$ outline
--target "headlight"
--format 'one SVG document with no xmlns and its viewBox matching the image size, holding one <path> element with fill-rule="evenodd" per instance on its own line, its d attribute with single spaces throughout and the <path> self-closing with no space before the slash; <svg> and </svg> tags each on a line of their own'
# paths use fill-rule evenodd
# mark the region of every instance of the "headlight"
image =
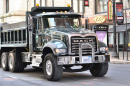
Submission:
<svg viewBox="0 0 130 86">
<path fill-rule="evenodd" d="M 55 53 L 66 53 L 66 49 L 55 49 Z"/>
<path fill-rule="evenodd" d="M 100 47 L 100 51 L 103 52 L 108 51 L 108 47 Z"/>
</svg>

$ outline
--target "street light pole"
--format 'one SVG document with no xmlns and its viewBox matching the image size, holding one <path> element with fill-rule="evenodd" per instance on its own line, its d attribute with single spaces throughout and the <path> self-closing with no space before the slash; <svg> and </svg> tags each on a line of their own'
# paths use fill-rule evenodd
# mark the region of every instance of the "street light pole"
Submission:
<svg viewBox="0 0 130 86">
<path fill-rule="evenodd" d="M 115 0 L 113 0 L 113 34 L 114 32 L 113 39 L 114 39 L 113 48 L 112 58 L 114 58 L 118 59 L 117 49 L 116 40 L 116 26 L 115 13 Z"/>
</svg>

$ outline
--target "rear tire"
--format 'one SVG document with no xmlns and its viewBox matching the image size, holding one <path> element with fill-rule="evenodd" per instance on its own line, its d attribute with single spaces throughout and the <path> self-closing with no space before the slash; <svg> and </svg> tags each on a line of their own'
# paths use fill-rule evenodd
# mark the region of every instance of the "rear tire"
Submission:
<svg viewBox="0 0 130 86">
<path fill-rule="evenodd" d="M 107 73 L 108 69 L 108 63 L 98 63 L 94 64 L 94 65 L 90 70 L 90 72 L 93 76 L 98 77 L 102 77 Z"/>
<path fill-rule="evenodd" d="M 8 71 L 9 70 L 8 63 L 8 55 L 9 53 L 7 52 L 3 52 L 1 56 L 1 65 L 4 71 Z"/>
<path fill-rule="evenodd" d="M 19 70 L 19 66 L 18 62 L 16 62 L 15 52 L 14 54 L 14 52 L 10 52 L 8 58 L 8 63 L 10 72 L 18 72 Z"/>
<path fill-rule="evenodd" d="M 19 68 L 18 72 L 23 72 L 26 64 L 23 62 L 19 62 Z"/>
<path fill-rule="evenodd" d="M 50 53 L 46 55 L 44 59 L 43 67 L 45 76 L 48 80 L 52 81 L 56 81 L 60 80 L 60 79 L 62 76 L 63 70 L 63 66 L 61 65 L 57 65 L 57 60 L 55 56 L 51 53 Z"/>
</svg>

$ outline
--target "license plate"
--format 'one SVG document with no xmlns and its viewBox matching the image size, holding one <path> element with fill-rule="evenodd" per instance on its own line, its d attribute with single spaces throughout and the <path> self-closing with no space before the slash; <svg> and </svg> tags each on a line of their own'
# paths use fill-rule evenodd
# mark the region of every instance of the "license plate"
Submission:
<svg viewBox="0 0 130 86">
<path fill-rule="evenodd" d="M 92 63 L 92 57 L 90 56 L 86 56 L 82 57 L 82 63 Z"/>
</svg>

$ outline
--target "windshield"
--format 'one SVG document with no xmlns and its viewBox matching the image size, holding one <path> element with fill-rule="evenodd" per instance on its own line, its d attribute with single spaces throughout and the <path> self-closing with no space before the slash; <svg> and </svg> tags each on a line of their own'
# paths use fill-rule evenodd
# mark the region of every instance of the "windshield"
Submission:
<svg viewBox="0 0 130 86">
<path fill-rule="evenodd" d="M 54 27 L 58 28 L 60 27 L 65 28 L 81 28 L 81 23 L 80 16 L 68 16 L 64 15 L 66 16 L 58 16 L 48 17 L 44 17 L 45 22 L 44 23 L 45 28 L 56 28 Z"/>
</svg>

